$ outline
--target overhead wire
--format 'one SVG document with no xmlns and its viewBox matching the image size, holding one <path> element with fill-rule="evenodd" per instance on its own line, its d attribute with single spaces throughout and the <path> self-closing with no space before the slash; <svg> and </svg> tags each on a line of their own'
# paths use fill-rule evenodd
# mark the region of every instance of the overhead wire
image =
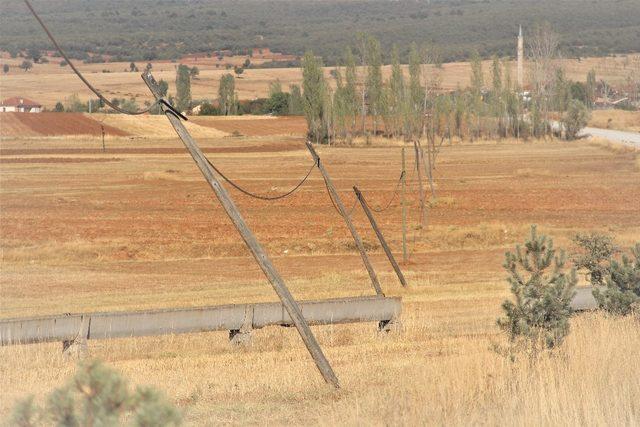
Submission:
<svg viewBox="0 0 640 427">
<path fill-rule="evenodd" d="M 402 180 L 405 175 L 405 171 L 402 171 L 399 177 L 392 195 L 388 202 L 384 204 L 385 208 L 376 208 L 372 207 L 370 203 L 363 197 L 364 202 L 369 208 L 371 210 L 377 213 L 381 213 L 389 209 L 394 201 L 398 194 L 398 190 L 402 181 Z M 378 206 L 383 206 L 379 204 Z"/>
<path fill-rule="evenodd" d="M 273 201 L 283 199 L 291 195 L 297 191 L 306 181 L 310 175 L 316 165 L 315 161 L 309 169 L 303 178 L 290 190 L 285 193 L 275 196 L 269 196 L 257 194 L 249 191 L 243 188 L 228 177 L 218 168 L 205 156 L 207 162 L 215 172 L 219 175 L 228 183 L 234 188 L 240 192 L 250 197 L 261 200 L 266 201 Z"/>
<path fill-rule="evenodd" d="M 38 14 L 36 12 L 28 0 L 23 0 L 30 11 L 39 23 L 58 52 L 63 58 L 74 72 L 89 89 L 103 102 L 108 106 L 118 112 L 130 115 L 139 115 L 147 113 L 161 101 L 156 101 L 148 107 L 141 110 L 133 111 L 126 110 L 111 102 L 98 91 L 82 74 L 76 67 L 63 50 Z"/>
</svg>

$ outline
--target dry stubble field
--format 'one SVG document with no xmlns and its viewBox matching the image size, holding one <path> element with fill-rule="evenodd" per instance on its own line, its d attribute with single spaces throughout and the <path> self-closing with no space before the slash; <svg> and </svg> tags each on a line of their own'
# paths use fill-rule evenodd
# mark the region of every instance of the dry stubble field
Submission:
<svg viewBox="0 0 640 427">
<path fill-rule="evenodd" d="M 18 68 L 24 58 L 7 58 L 5 54 L 0 60 L 0 66 L 6 63 L 11 67 L 9 73 L 0 75 L 0 89 L 3 99 L 14 96 L 31 98 L 52 110 L 58 100 L 62 102 L 71 94 L 76 93 L 84 102 L 95 97 L 73 73 L 68 67 L 59 67 L 59 58 L 49 58 L 51 62 L 44 64 L 35 64 L 32 70 L 25 72 Z M 95 86 L 100 88 L 107 98 L 135 98 L 140 105 L 151 100 L 151 95 L 141 79 L 139 72 L 128 72 L 129 63 L 84 64 L 76 60 L 76 65 Z M 588 71 L 594 68 L 598 79 L 603 79 L 615 88 L 626 85 L 627 76 L 640 74 L 640 54 L 632 54 L 598 58 L 561 59 L 568 78 L 578 81 L 585 81 Z M 300 68 L 248 68 L 236 81 L 236 89 L 240 100 L 246 100 L 268 96 L 270 84 L 278 79 L 286 91 L 291 84 L 301 84 L 302 73 Z M 198 66 L 201 74 L 192 81 L 191 93 L 194 99 L 217 99 L 220 76 L 234 71 L 217 68 L 208 62 L 194 62 L 190 59 L 181 62 L 191 66 Z M 438 75 L 442 89 L 447 90 L 467 87 L 470 82 L 471 71 L 469 62 L 444 63 L 441 69 L 425 65 L 425 73 L 431 79 Z M 175 78 L 177 63 L 159 61 L 153 63 L 152 71 L 156 79 L 163 79 L 169 83 L 169 93 L 175 94 Z M 491 61 L 483 61 L 485 82 L 491 82 Z M 514 82 L 516 69 L 514 61 L 507 61 Z M 383 66 L 383 75 L 386 80 L 391 73 L 391 66 Z M 325 77 L 333 84 L 334 80 L 330 75 L 331 67 L 325 67 Z M 141 62 L 137 64 L 142 69 L 145 63 Z"/>
<path fill-rule="evenodd" d="M 187 424 L 402 424 L 631 425 L 640 422 L 640 391 L 638 359 L 640 338 L 634 321 L 589 314 L 575 317 L 569 339 L 561 350 L 536 361 L 509 362 L 489 348 L 505 340 L 494 324 L 508 291 L 501 266 L 504 251 L 522 240 L 533 222 L 565 248 L 574 232 L 594 229 L 612 233 L 623 246 L 640 239 L 640 167 L 635 152 L 585 142 L 554 142 L 462 144 L 444 148 L 437 171 L 439 200 L 432 202 L 427 230 L 415 230 L 417 198 L 414 185 L 410 198 L 410 262 L 403 264 L 411 288 L 401 289 L 359 210 L 353 218 L 363 234 L 387 294 L 403 296 L 403 330 L 381 337 L 370 324 L 313 328 L 343 385 L 337 393 L 325 386 L 293 329 L 268 328 L 257 332 L 249 349 L 231 349 L 225 333 L 214 333 L 90 342 L 90 353 L 125 373 L 132 383 L 152 384 L 165 391 L 184 411 Z M 80 137 L 4 138 L 0 153 L 0 220 L 3 257 L 0 296 L 3 317 L 86 311 L 210 305 L 277 299 L 193 164 L 175 138 L 109 138 L 107 152 L 101 154 L 99 139 Z M 317 170 L 297 195 L 268 205 L 232 192 L 250 226 L 270 254 L 297 299 L 308 299 L 371 294 L 372 290 L 343 223 L 332 208 Z M 264 136 L 206 138 L 200 142 L 212 160 L 226 173 L 254 191 L 272 193 L 287 190 L 312 163 L 300 136 Z M 39 399 L 71 375 L 76 365 L 61 358 L 59 344 L 0 348 L 0 414 L 6 416 L 17 399 L 33 392 Z M 353 202 L 350 186 L 357 182 L 374 206 L 390 197 L 399 174 L 400 148 L 379 146 L 367 148 L 320 148 L 321 156 L 348 206 Z M 400 247 L 400 209 L 395 207 L 377 217 L 394 250 Z"/>
</svg>

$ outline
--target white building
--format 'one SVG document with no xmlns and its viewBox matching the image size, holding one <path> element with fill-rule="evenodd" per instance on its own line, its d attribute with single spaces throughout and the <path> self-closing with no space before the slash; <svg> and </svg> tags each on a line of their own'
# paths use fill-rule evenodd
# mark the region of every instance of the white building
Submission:
<svg viewBox="0 0 640 427">
<path fill-rule="evenodd" d="M 25 98 L 17 97 L 13 97 L 4 100 L 0 104 L 0 112 L 17 112 L 36 113 L 40 113 L 42 110 L 42 105 L 32 100 Z"/>
</svg>

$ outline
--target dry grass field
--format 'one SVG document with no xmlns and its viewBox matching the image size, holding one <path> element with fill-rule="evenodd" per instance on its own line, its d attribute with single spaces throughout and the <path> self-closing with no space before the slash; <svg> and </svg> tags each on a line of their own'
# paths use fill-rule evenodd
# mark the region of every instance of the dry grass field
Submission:
<svg viewBox="0 0 640 427">
<path fill-rule="evenodd" d="M 591 117 L 589 122 L 589 126 L 607 129 L 611 129 L 627 131 L 640 132 L 640 111 L 606 110 L 596 110 L 591 112 Z"/>
<path fill-rule="evenodd" d="M 23 58 L 10 59 L 0 57 L 0 65 L 6 63 L 11 66 L 10 73 L 0 76 L 0 92 L 3 98 L 14 96 L 22 96 L 36 100 L 49 108 L 75 93 L 84 101 L 93 96 L 68 67 L 61 67 L 54 60 L 47 64 L 35 64 L 31 71 L 25 72 L 17 68 Z M 83 64 L 79 62 L 78 67 L 94 85 L 98 88 L 109 98 L 135 98 L 140 105 L 152 98 L 140 77 L 140 73 L 124 71 L 129 68 L 129 63 Z M 625 84 L 627 76 L 633 72 L 638 73 L 640 68 L 640 54 L 598 58 L 566 59 L 562 61 L 568 77 L 574 80 L 584 81 L 589 70 L 595 68 L 598 79 L 604 79 L 611 85 L 616 86 Z M 270 83 L 278 79 L 286 90 L 290 84 L 301 84 L 301 69 L 293 68 L 281 69 L 247 69 L 236 82 L 236 88 L 240 99 L 244 100 L 268 96 Z M 217 98 L 219 80 L 222 75 L 231 71 L 217 68 L 209 62 L 195 63 L 185 61 L 190 65 L 197 65 L 201 71 L 199 77 L 192 81 L 192 95 L 194 99 L 213 99 Z M 465 62 L 443 64 L 442 69 L 427 66 L 426 71 L 430 78 L 435 75 L 440 77 L 442 89 L 451 90 L 469 85 L 471 71 L 469 63 Z M 175 69 L 177 63 L 164 62 L 153 62 L 153 74 L 158 79 L 163 79 L 169 83 L 169 93 L 175 93 Z M 485 75 L 485 82 L 490 82 L 490 60 L 483 63 Z M 390 66 L 384 66 L 383 74 L 386 79 L 391 73 Z M 515 82 L 515 63 L 510 61 L 509 65 Z M 325 77 L 330 78 L 330 68 L 325 68 Z M 146 64 L 139 63 L 140 68 Z"/>
<path fill-rule="evenodd" d="M 640 367 L 637 363 L 640 346 L 637 321 L 594 314 L 575 316 L 570 337 L 559 351 L 531 360 L 521 358 L 512 363 L 490 348 L 506 341 L 494 323 L 508 290 L 501 267 L 504 252 L 523 240 L 531 223 L 555 238 L 557 246 L 571 248 L 570 237 L 578 231 L 597 230 L 613 234 L 622 246 L 640 240 L 640 165 L 635 152 L 587 142 L 491 142 L 445 146 L 437 169 L 438 199 L 431 202 L 428 228 L 418 231 L 416 178 L 410 192 L 410 260 L 402 265 L 411 287 L 401 289 L 362 213 L 356 209 L 353 220 L 365 239 L 386 294 L 403 297 L 402 330 L 381 337 L 372 324 L 313 327 L 343 386 L 337 393 L 323 383 L 294 329 L 270 328 L 256 331 L 251 348 L 231 348 L 225 332 L 89 342 L 90 353 L 123 372 L 133 384 L 151 384 L 161 389 L 184 411 L 186 424 L 445 425 L 638 425 L 640 417 Z M 2 253 L 0 284 L 1 317 L 72 312 L 196 306 L 277 299 L 178 139 L 157 133 L 144 137 L 145 116 L 139 131 L 125 129 L 138 137 L 109 137 L 104 154 L 99 140 L 92 136 L 19 138 L 3 134 L 0 150 L 0 242 Z M 268 204 L 231 192 L 247 220 L 297 299 L 309 299 L 372 294 L 372 290 L 344 223 L 333 210 L 317 170 L 295 196 Z M 232 126 L 247 137 L 232 138 L 207 122 L 194 124 L 223 134 L 198 139 L 208 156 L 228 175 L 255 192 L 274 194 L 288 190 L 312 163 L 300 136 L 275 127 L 271 135 L 255 134 L 261 123 L 236 119 Z M 318 151 L 348 207 L 355 201 L 350 187 L 357 182 L 374 207 L 391 198 L 400 170 L 400 147 L 376 145 L 368 148 L 322 147 Z M 60 356 L 60 344 L 0 347 L 0 418 L 6 417 L 17 399 L 32 393 L 40 399 L 71 375 L 76 365 Z M 376 216 L 393 249 L 400 250 L 401 209 L 396 206 Z M 111 124 L 119 129 L 123 122 L 116 115 Z"/>
</svg>

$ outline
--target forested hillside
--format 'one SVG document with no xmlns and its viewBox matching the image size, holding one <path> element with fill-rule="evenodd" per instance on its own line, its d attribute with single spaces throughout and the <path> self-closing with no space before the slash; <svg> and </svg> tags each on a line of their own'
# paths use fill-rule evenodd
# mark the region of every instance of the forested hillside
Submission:
<svg viewBox="0 0 640 427">
<path fill-rule="evenodd" d="M 513 54 L 514 37 L 520 24 L 526 29 L 540 21 L 548 21 L 561 36 L 561 50 L 565 56 L 603 55 L 615 52 L 628 52 L 640 49 L 640 0 L 497 0 L 386 1 L 234 0 L 209 1 L 201 0 L 34 0 L 33 4 L 68 51 L 76 58 L 85 58 L 88 52 L 109 55 L 121 60 L 175 59 L 184 54 L 226 49 L 238 52 L 260 45 L 286 53 L 301 54 L 308 48 L 322 56 L 329 65 L 342 55 L 344 46 L 353 42 L 355 33 L 362 30 L 380 39 L 385 54 L 395 42 L 405 59 L 410 41 L 421 43 L 434 42 L 442 48 L 444 61 L 468 58 L 475 49 L 483 56 Z M 15 53 L 26 48 L 51 49 L 50 44 L 22 1 L 3 0 L 0 4 L 0 48 Z"/>
</svg>

